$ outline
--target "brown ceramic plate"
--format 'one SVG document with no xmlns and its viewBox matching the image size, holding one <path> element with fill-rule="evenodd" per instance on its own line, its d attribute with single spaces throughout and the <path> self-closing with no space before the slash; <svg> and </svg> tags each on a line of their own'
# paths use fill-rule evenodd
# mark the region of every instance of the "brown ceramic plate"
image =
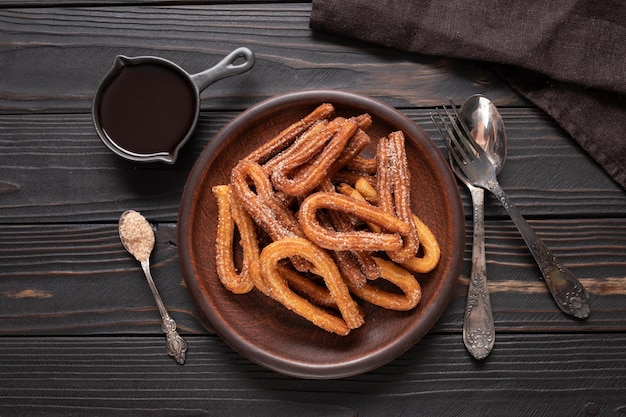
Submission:
<svg viewBox="0 0 626 417">
<path fill-rule="evenodd" d="M 306 378 L 324 379 L 345 377 L 372 370 L 398 357 L 421 339 L 437 321 L 447 306 L 460 272 L 465 242 L 465 221 L 456 182 L 443 155 L 422 129 L 394 108 L 367 97 L 344 92 L 323 90 L 291 93 L 266 100 L 244 112 L 224 127 L 202 152 L 191 172 L 183 194 L 178 223 L 179 255 L 186 284 L 201 312 L 224 341 L 249 360 L 281 373 Z M 215 269 L 215 243 L 217 208 L 211 192 L 212 186 L 229 182 L 230 171 L 242 157 L 324 102 L 333 103 L 339 115 L 356 115 L 367 111 L 373 117 L 373 126 L 367 131 L 374 138 L 402 129 L 407 139 L 407 151 L 411 173 L 414 211 L 430 226 L 440 243 L 442 256 L 436 270 L 418 277 L 423 289 L 423 298 L 417 308 L 409 312 L 397 312 L 362 303 L 366 316 L 365 325 L 346 336 L 336 336 L 318 328 L 256 291 L 243 295 L 235 295 L 224 289 L 217 277 Z M 374 146 L 367 151 L 373 156 Z"/>
</svg>

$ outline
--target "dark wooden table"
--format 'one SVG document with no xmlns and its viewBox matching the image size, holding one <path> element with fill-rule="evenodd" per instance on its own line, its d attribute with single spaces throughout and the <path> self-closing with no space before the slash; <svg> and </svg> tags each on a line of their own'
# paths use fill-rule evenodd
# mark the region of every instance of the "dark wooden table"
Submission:
<svg viewBox="0 0 626 417">
<path fill-rule="evenodd" d="M 484 64 L 402 53 L 309 30 L 310 2 L 136 2 L 132 5 L 114 1 L 33 1 L 0 1 L 0 415 L 114 415 L 413 416 L 622 416 L 626 414 L 626 195 L 553 120 L 514 93 Z M 268 97 L 291 91 L 322 88 L 362 93 L 393 105 L 423 127 L 443 151 L 443 144 L 428 114 L 449 97 L 459 103 L 476 92 L 491 97 L 502 111 L 509 139 L 508 160 L 500 178 L 503 186 L 538 233 L 589 289 L 592 313 L 587 321 L 572 320 L 557 310 L 524 243 L 511 222 L 492 196 L 487 199 L 486 242 L 488 276 L 497 335 L 495 350 L 482 363 L 472 359 L 463 346 L 461 332 L 470 264 L 471 226 L 469 193 L 461 189 L 467 224 L 467 245 L 462 273 L 448 309 L 428 335 L 404 355 L 373 372 L 340 380 L 319 381 L 295 379 L 261 368 L 236 353 L 211 332 L 194 305 L 182 279 L 177 256 L 177 214 L 183 186 L 194 161 L 218 130 L 242 111 Z M 174 61 L 191 73 L 210 67 L 239 45 L 251 48 L 258 58 L 252 72 L 217 82 L 203 93 L 199 126 L 175 165 L 129 163 L 112 154 L 96 136 L 90 116 L 93 93 L 116 55 L 159 55 Z M 116 225 L 121 211 L 131 208 L 141 211 L 156 226 L 156 250 L 152 258 L 154 278 L 189 347 L 187 362 L 181 367 L 165 354 L 158 312 L 138 265 L 120 246 Z"/>
</svg>

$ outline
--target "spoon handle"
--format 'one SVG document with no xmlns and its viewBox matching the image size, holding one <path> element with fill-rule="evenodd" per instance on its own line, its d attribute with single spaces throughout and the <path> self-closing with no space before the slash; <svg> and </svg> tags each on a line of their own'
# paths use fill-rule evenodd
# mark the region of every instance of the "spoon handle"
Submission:
<svg viewBox="0 0 626 417">
<path fill-rule="evenodd" d="M 475 358 L 480 360 L 488 356 L 495 344 L 495 331 L 487 283 L 486 264 L 484 242 L 484 190 L 480 188 L 467 184 L 472 197 L 473 207 L 473 231 L 472 266 L 463 329 L 463 339 L 468 352 Z"/>
<path fill-rule="evenodd" d="M 498 199 L 506 210 L 517 227 L 539 267 L 548 288 L 558 307 L 565 313 L 581 319 L 587 318 L 590 312 L 588 301 L 588 294 L 583 286 L 570 271 L 565 268 L 529 225 L 515 206 L 511 204 L 498 182 L 491 182 L 486 186 Z"/>
<path fill-rule="evenodd" d="M 149 260 L 141 261 L 141 265 L 153 295 L 162 318 L 161 330 L 166 335 L 167 343 L 167 353 L 175 359 L 178 364 L 184 364 L 187 348 L 187 343 L 178 333 L 176 329 L 176 323 L 169 315 L 160 296 L 150 272 Z"/>
</svg>

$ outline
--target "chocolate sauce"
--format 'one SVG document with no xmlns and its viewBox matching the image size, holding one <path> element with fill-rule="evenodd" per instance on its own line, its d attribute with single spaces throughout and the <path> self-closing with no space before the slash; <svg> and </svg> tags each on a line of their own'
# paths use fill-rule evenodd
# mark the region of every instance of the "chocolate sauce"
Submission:
<svg viewBox="0 0 626 417">
<path fill-rule="evenodd" d="M 179 143 L 184 139 L 191 128 L 196 114 L 196 91 L 191 81 L 171 69 L 157 63 L 141 63 L 122 66 L 103 90 L 98 115 L 101 128 L 109 138 L 122 149 L 137 154 L 172 153 Z"/>
</svg>

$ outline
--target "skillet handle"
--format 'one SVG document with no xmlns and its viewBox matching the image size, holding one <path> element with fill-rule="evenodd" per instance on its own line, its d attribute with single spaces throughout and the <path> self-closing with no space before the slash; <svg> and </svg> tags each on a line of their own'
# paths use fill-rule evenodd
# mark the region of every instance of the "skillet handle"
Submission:
<svg viewBox="0 0 626 417">
<path fill-rule="evenodd" d="M 229 54 L 216 65 L 202 72 L 192 75 L 191 78 L 198 90 L 200 92 L 213 83 L 221 79 L 246 72 L 254 66 L 255 61 L 255 57 L 252 51 L 245 47 L 240 47 Z"/>
</svg>

